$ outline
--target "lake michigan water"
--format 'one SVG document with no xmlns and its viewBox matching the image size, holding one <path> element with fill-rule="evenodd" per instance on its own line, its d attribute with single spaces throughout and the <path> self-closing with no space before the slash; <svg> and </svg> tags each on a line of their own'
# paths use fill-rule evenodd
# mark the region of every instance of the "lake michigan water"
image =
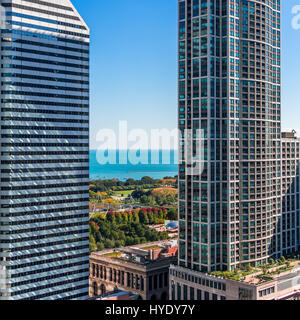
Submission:
<svg viewBox="0 0 300 320">
<path fill-rule="evenodd" d="M 100 153 L 95 150 L 90 150 L 90 179 L 94 180 L 99 179 L 111 179 L 116 178 L 122 181 L 124 181 L 130 178 L 138 180 L 145 176 L 149 176 L 155 179 L 160 179 L 166 177 L 173 177 L 178 175 L 178 153 L 176 150 L 168 151 L 147 151 L 141 153 L 137 152 L 137 156 L 142 159 L 142 164 L 133 164 L 131 160 L 133 155 L 133 153 L 118 151 L 110 151 L 105 154 Z M 110 163 L 106 163 L 108 158 Z"/>
</svg>

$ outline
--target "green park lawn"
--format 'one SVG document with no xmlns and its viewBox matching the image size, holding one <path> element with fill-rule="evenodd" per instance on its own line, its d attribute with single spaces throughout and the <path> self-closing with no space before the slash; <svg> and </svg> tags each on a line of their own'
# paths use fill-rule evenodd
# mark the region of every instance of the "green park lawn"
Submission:
<svg viewBox="0 0 300 320">
<path fill-rule="evenodd" d="M 133 193 L 135 191 L 133 190 L 124 190 L 120 191 L 114 191 L 112 195 L 114 197 L 127 197 Z M 145 192 L 147 192 L 151 189 L 144 189 Z"/>
<path fill-rule="evenodd" d="M 132 194 L 132 192 L 135 190 L 125 190 L 123 191 L 114 191 L 112 195 L 112 196 L 117 197 L 127 197 Z"/>
</svg>

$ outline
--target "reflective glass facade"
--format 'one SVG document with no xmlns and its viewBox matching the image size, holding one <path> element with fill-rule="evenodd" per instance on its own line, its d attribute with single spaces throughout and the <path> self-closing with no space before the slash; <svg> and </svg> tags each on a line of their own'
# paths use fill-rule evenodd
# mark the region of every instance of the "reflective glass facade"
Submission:
<svg viewBox="0 0 300 320">
<path fill-rule="evenodd" d="M 88 297 L 89 255 L 89 58 L 89 29 L 69 0 L 2 0 L 1 4 L 5 10 L 6 23 L 1 32 L 1 166 L 0 261 L 0 299 L 84 299 Z"/>
<path fill-rule="evenodd" d="M 280 0 L 179 0 L 179 127 L 183 136 L 186 129 L 193 130 L 193 140 L 190 144 L 196 146 L 197 130 L 202 129 L 204 170 L 192 175 L 188 174 L 189 164 L 183 162 L 179 169 L 179 207 L 180 225 L 179 266 L 197 271 L 206 272 L 218 270 L 233 270 L 234 267 L 267 263 L 268 258 L 279 256 L 282 249 L 279 237 L 281 230 L 277 228 L 281 213 L 282 194 L 281 189 L 281 24 Z M 186 147 L 183 143 L 180 147 L 180 152 L 184 153 Z"/>
</svg>

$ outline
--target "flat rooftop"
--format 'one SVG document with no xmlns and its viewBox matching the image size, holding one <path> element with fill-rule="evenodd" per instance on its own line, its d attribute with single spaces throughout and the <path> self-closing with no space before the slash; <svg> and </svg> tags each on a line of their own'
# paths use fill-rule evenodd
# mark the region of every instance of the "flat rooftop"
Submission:
<svg viewBox="0 0 300 320">
<path fill-rule="evenodd" d="M 293 132 L 283 132 L 281 133 L 281 137 L 285 139 L 297 139 L 297 132 L 295 131 L 291 131 Z"/>
<path fill-rule="evenodd" d="M 246 283 L 255 285 L 259 285 L 270 281 L 282 279 L 287 278 L 292 274 L 300 273 L 300 260 L 290 259 L 284 261 L 280 261 L 265 266 L 249 268 L 248 270 L 243 270 L 227 271 L 223 272 L 221 271 L 211 272 L 210 275 L 232 280 L 239 281 Z"/>
<path fill-rule="evenodd" d="M 91 253 L 91 258 L 101 258 L 115 260 L 130 262 L 145 265 L 163 259 L 170 257 L 174 251 L 176 252 L 178 248 L 178 244 L 177 240 L 166 240 L 158 242 L 149 243 L 126 247 L 107 250 L 96 252 Z"/>
</svg>

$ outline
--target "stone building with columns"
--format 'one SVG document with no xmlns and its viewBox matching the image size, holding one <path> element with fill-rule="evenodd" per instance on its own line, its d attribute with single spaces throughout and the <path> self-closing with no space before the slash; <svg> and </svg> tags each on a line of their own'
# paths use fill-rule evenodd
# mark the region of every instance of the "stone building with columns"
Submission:
<svg viewBox="0 0 300 320">
<path fill-rule="evenodd" d="M 114 250 L 97 252 L 92 253 L 90 257 L 90 297 L 104 296 L 117 290 L 123 290 L 138 295 L 141 300 L 169 300 L 169 266 L 177 261 L 177 252 L 178 248 L 176 240 L 173 240 L 141 245 Z"/>
</svg>

